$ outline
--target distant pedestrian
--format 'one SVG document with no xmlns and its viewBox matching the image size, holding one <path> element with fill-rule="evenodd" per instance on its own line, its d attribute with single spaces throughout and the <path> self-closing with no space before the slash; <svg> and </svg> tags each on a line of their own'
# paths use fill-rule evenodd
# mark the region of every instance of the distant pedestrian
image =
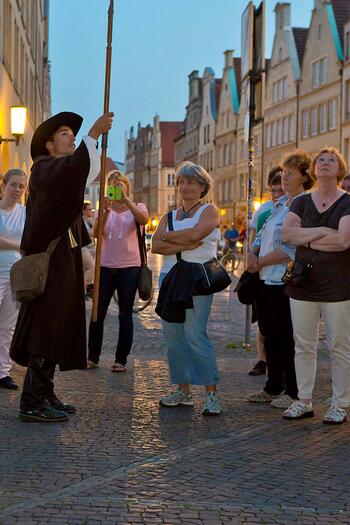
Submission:
<svg viewBox="0 0 350 525">
<path fill-rule="evenodd" d="M 341 189 L 350 194 L 350 175 L 347 175 L 342 179 L 341 184 Z"/>
<path fill-rule="evenodd" d="M 215 257 L 217 242 L 220 237 L 218 209 L 212 204 L 204 204 L 203 199 L 211 188 L 212 180 L 204 168 L 191 162 L 184 162 L 176 171 L 176 184 L 181 200 L 181 207 L 171 212 L 174 231 L 170 231 L 167 215 L 163 216 L 153 237 L 152 252 L 162 254 L 164 258 L 160 276 L 160 283 L 177 262 L 176 253 L 181 252 L 181 258 L 188 262 L 203 263 Z M 203 415 L 219 415 L 221 411 L 220 400 L 217 391 L 219 376 L 213 346 L 207 335 L 207 324 L 214 295 L 193 296 L 193 309 L 189 308 L 185 310 L 185 321 L 181 323 L 163 321 L 163 332 L 168 351 L 168 361 L 171 383 L 179 385 L 176 391 L 160 399 L 161 406 L 174 407 L 180 405 L 193 406 L 191 385 L 203 385 L 207 390 L 202 412 Z M 179 292 L 185 291 L 180 288 Z"/>
<path fill-rule="evenodd" d="M 10 355 L 15 362 L 27 368 L 20 405 L 20 418 L 25 421 L 52 422 L 67 421 L 67 413 L 75 413 L 75 406 L 60 401 L 54 390 L 54 376 L 56 364 L 61 370 L 86 369 L 86 332 L 84 290 L 81 246 L 88 244 L 90 240 L 81 217 L 85 186 L 97 177 L 100 167 L 100 159 L 97 149 L 97 140 L 101 134 L 107 132 L 112 124 L 112 113 L 101 116 L 94 124 L 77 149 L 75 149 L 75 138 L 82 124 L 82 117 L 72 112 L 62 112 L 45 121 L 35 130 L 31 143 L 31 155 L 34 162 L 30 178 L 26 220 L 20 249 L 27 255 L 43 252 L 55 238 L 59 241 L 51 256 L 48 277 L 44 293 L 36 299 L 21 306 L 10 351 Z"/>
<path fill-rule="evenodd" d="M 22 170 L 17 168 L 8 170 L 4 175 L 1 186 L 2 192 L 2 197 L 0 201 L 0 387 L 8 389 L 18 389 L 18 386 L 10 375 L 12 365 L 9 353 L 10 346 L 18 314 L 19 306 L 14 297 L 11 291 L 10 282 L 10 270 L 12 265 L 21 258 L 20 251 L 20 244 L 25 222 L 26 209 L 20 202 L 23 196 L 27 186 L 27 174 Z"/>
<path fill-rule="evenodd" d="M 141 263 L 137 231 L 137 225 L 142 228 L 148 223 L 148 212 L 144 203 L 134 203 L 131 197 L 131 184 L 127 177 L 117 169 L 108 174 L 107 187 L 114 186 L 121 188 L 120 200 L 113 200 L 106 198 L 103 213 L 104 226 L 101 259 L 100 285 L 98 313 L 96 322 L 91 321 L 89 328 L 88 357 L 87 368 L 92 369 L 98 367 L 102 346 L 103 338 L 104 322 L 110 302 L 116 290 L 119 308 L 119 334 L 116 349 L 114 362 L 111 366 L 111 372 L 126 372 L 127 358 L 131 350 L 133 339 L 133 320 L 132 316 L 139 276 Z M 97 218 L 93 227 L 93 234 L 97 236 Z"/>
<path fill-rule="evenodd" d="M 350 275 L 348 269 L 350 265 L 350 195 L 338 188 L 339 183 L 345 175 L 347 167 L 343 157 L 335 147 L 328 147 L 320 150 L 314 157 L 310 169 L 310 174 L 317 177 L 317 189 L 311 193 L 300 197 L 293 202 L 283 227 L 283 236 L 286 242 L 297 247 L 295 260 L 302 265 L 311 265 L 302 286 L 287 286 L 286 291 L 290 298 L 296 351 L 295 362 L 299 400 L 293 403 L 284 413 L 285 419 L 297 419 L 313 416 L 312 398 L 315 380 L 319 325 L 322 317 L 324 321 L 327 339 L 327 344 L 331 359 L 332 397 L 331 405 L 324 417 L 323 422 L 327 424 L 341 424 L 347 419 L 346 409 L 350 404 Z"/>
</svg>

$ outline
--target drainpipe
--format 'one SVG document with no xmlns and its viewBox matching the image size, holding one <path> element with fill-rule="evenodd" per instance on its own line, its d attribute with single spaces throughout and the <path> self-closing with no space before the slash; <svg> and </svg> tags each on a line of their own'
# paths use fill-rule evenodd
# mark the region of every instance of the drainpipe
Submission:
<svg viewBox="0 0 350 525">
<path fill-rule="evenodd" d="M 265 120 L 263 117 L 262 121 L 262 125 L 261 146 L 261 171 L 260 190 L 260 202 L 262 201 L 264 184 L 265 176 Z"/>
<path fill-rule="evenodd" d="M 339 150 L 342 154 L 343 146 L 343 114 L 344 92 L 343 85 L 343 74 L 344 66 L 342 60 L 340 63 L 339 75 L 340 77 L 340 93 L 339 114 Z"/>
<path fill-rule="evenodd" d="M 300 80 L 297 80 L 296 83 L 296 136 L 295 145 L 298 150 L 299 144 L 299 119 L 300 99 Z"/>
</svg>

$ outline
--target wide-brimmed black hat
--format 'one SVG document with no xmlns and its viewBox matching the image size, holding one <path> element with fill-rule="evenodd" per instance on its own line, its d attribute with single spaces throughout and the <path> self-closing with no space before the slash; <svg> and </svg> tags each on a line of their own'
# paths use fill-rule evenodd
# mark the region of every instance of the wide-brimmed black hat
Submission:
<svg viewBox="0 0 350 525">
<path fill-rule="evenodd" d="M 38 156 L 43 155 L 49 155 L 44 145 L 61 126 L 67 126 L 71 128 L 75 136 L 76 136 L 83 122 L 83 118 L 78 114 L 71 112 L 61 112 L 51 117 L 38 126 L 33 135 L 31 143 L 31 156 L 33 160 Z"/>
</svg>

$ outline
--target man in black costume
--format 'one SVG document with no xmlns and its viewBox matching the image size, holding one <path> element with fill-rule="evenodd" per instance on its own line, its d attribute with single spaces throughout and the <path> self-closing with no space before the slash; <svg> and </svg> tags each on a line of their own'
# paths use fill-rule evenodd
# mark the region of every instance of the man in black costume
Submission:
<svg viewBox="0 0 350 525">
<path fill-rule="evenodd" d="M 86 369 L 86 336 L 84 286 L 81 247 L 91 242 L 81 216 L 85 186 L 93 181 L 99 173 L 100 159 L 97 149 L 97 138 L 111 128 L 113 113 L 101 115 L 75 150 L 75 139 L 83 120 L 79 115 L 69 112 L 62 112 L 45 121 L 36 130 L 31 141 L 31 155 L 34 162 L 31 171 L 26 221 L 20 249 L 27 255 L 45 251 L 52 240 L 59 237 L 59 241 L 51 257 L 48 278 L 44 294 L 38 298 L 21 306 L 10 352 L 12 359 L 19 364 L 27 367 L 20 404 L 20 418 L 24 421 L 55 422 L 68 420 L 67 414 L 76 412 L 73 405 L 63 403 L 55 394 L 53 381 L 56 364 L 61 370 Z"/>
</svg>

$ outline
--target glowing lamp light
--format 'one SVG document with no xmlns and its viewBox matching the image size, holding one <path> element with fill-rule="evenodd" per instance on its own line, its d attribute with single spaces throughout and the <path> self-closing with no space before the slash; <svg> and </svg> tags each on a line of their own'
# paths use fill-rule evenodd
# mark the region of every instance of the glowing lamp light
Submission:
<svg viewBox="0 0 350 525">
<path fill-rule="evenodd" d="M 220 214 L 221 216 L 225 216 L 227 212 L 227 210 L 225 209 L 220 209 Z"/>
<path fill-rule="evenodd" d="M 156 228 L 158 224 L 158 220 L 156 219 L 152 219 L 151 224 L 153 228 Z"/>
<path fill-rule="evenodd" d="M 13 106 L 10 108 L 11 116 L 11 132 L 15 137 L 19 136 L 23 136 L 25 129 L 27 112 L 27 108 L 22 106 Z"/>
<path fill-rule="evenodd" d="M 253 203 L 254 212 L 255 211 L 257 211 L 261 205 L 261 202 L 259 200 L 255 200 Z"/>
<path fill-rule="evenodd" d="M 236 242 L 236 247 L 239 248 L 243 248 L 243 244 L 239 241 Z"/>
</svg>

